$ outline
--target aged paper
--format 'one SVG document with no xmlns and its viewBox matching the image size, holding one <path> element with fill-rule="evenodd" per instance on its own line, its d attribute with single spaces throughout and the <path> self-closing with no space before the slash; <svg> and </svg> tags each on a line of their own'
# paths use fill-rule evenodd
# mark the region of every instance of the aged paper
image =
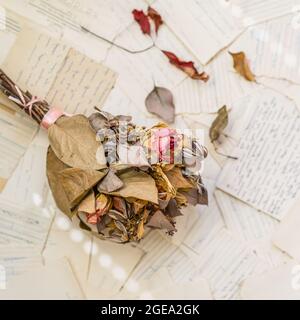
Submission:
<svg viewBox="0 0 300 320">
<path fill-rule="evenodd" d="M 33 208 L 26 209 L 23 207 L 12 202 L 1 199 L 0 204 L 1 221 L 0 222 L 0 243 L 3 244 L 35 245 L 41 250 L 45 243 L 48 233 L 49 228 L 51 224 L 52 218 L 49 214 Z"/>
<path fill-rule="evenodd" d="M 0 298 L 10 300 L 19 300 L 23 299 L 30 300 L 72 300 L 83 299 L 84 296 L 78 284 L 67 259 L 61 259 L 43 266 L 33 267 L 29 270 L 8 280 L 6 286 L 6 290 L 0 290 Z"/>
<path fill-rule="evenodd" d="M 37 130 L 37 126 L 25 113 L 21 113 L 17 108 L 0 93 L 0 147 L 1 158 L 0 163 L 0 191 L 3 190 L 7 181 L 10 177 L 33 138 Z"/>
<path fill-rule="evenodd" d="M 298 34 L 299 24 L 299 14 L 296 9 L 295 5 L 295 13 L 273 20 L 252 27 L 248 30 L 230 47 L 230 51 L 235 52 L 240 51 L 244 51 L 250 61 L 251 69 L 258 78 L 259 83 L 262 76 L 278 79 L 285 79 L 292 83 L 299 84 L 300 82 L 299 67 L 298 69 L 299 61 L 298 53 L 300 47 Z M 300 3 L 298 0 L 298 11 Z"/>
<path fill-rule="evenodd" d="M 300 262 L 300 246 L 299 248 L 300 240 L 300 235 L 299 231 L 300 225 L 300 199 L 298 199 L 295 204 L 286 216 L 281 222 L 279 226 L 274 234 L 272 238 L 275 245 L 295 259 Z"/>
<path fill-rule="evenodd" d="M 81 113 L 89 115 L 93 110 L 94 105 L 101 109 L 116 80 L 116 75 L 113 71 L 102 65 L 96 63 L 92 60 L 84 56 L 80 53 L 73 49 L 70 49 L 59 72 L 56 77 L 46 97 L 46 99 L 51 105 L 63 107 L 66 112 L 73 113 Z"/>
<path fill-rule="evenodd" d="M 176 103 L 176 112 L 181 113 L 198 114 L 202 112 L 215 112 L 224 105 L 228 105 L 226 106 L 231 109 L 235 101 L 248 94 L 255 87 L 254 83 L 246 81 L 236 74 L 233 68 L 232 58 L 228 52 L 223 52 L 216 57 L 205 69 L 210 77 L 209 81 L 206 83 L 201 82 L 188 78 L 178 85 L 174 91 L 174 95 Z"/>
<path fill-rule="evenodd" d="M 238 160 L 228 160 L 217 182 L 217 186 L 224 191 L 251 205 L 257 209 L 269 214 L 278 220 L 282 219 L 295 200 L 299 192 L 300 175 L 298 164 L 300 160 L 300 118 L 299 111 L 295 105 L 290 100 L 283 96 L 270 90 L 265 90 L 250 97 L 253 114 L 248 124 L 245 129 L 235 152 L 238 156 Z"/>
<path fill-rule="evenodd" d="M 235 299 L 239 298 L 239 286 L 242 281 L 252 274 L 258 262 L 258 260 L 248 247 L 230 234 L 226 229 L 223 229 L 213 236 L 208 243 L 203 242 L 201 246 L 198 247 L 198 255 L 194 255 L 193 260 L 197 267 L 197 271 L 189 276 L 191 281 L 195 276 L 200 276 L 208 280 L 210 284 L 212 293 L 215 299 Z M 174 266 L 175 271 L 177 271 Z"/>
<path fill-rule="evenodd" d="M 159 0 L 154 3 L 153 7 L 160 12 L 167 24 L 173 31 L 185 44 L 194 55 L 198 57 L 202 64 L 206 64 L 218 51 L 227 45 L 242 31 L 241 27 L 237 25 L 236 21 L 232 16 L 224 14 L 224 8 L 218 0 L 208 1 L 194 0 L 189 2 L 188 6 L 184 2 L 176 0 L 166 0 L 161 1 Z M 197 32 L 197 36 L 195 36 L 195 32 Z"/>
<path fill-rule="evenodd" d="M 6 199 L 15 202 L 17 193 L 18 197 L 18 202 L 22 204 L 23 207 L 43 208 L 44 207 L 49 190 L 46 173 L 46 160 L 48 144 L 49 144 L 46 131 L 40 130 L 31 143 L 7 183 L 3 191 L 0 196 L 0 199 Z M 26 118 L 28 121 L 28 117 L 24 115 Z"/>
<path fill-rule="evenodd" d="M 6 286 L 8 281 L 16 276 L 25 272 L 36 266 L 41 266 L 42 260 L 40 253 L 40 249 L 35 246 L 20 245 L 12 244 L 14 245 L 0 244 L 0 265 L 4 268 L 5 274 L 5 284 Z"/>
<path fill-rule="evenodd" d="M 64 110 L 69 113 L 81 113 L 90 114 L 95 106 L 101 108 L 116 79 L 116 74 L 109 69 L 87 58 L 83 55 L 66 45 L 61 43 L 45 34 L 40 33 L 30 28 L 25 28 L 20 33 L 9 55 L 4 63 L 3 68 L 14 81 L 24 90 L 28 90 L 42 99 L 46 99 L 51 104 Z"/>
<path fill-rule="evenodd" d="M 88 299 L 99 299 L 111 296 L 117 293 L 122 287 L 140 261 L 144 253 L 142 250 L 127 243 L 123 249 L 121 249 L 119 244 L 101 240 L 93 236 L 93 243 L 92 243 L 90 260 L 89 271 L 87 282 L 84 288 L 85 293 Z"/>
<path fill-rule="evenodd" d="M 300 300 L 300 270 L 299 266 L 294 260 L 288 263 L 276 268 L 269 270 L 263 274 L 254 276 L 249 278 L 245 280 L 241 287 L 241 298 L 248 300 Z"/>
<path fill-rule="evenodd" d="M 259 240 L 270 239 L 274 231 L 279 224 L 277 220 L 259 211 L 239 200 L 234 198 L 227 194 L 219 190 L 215 192 L 216 199 L 221 210 L 223 215 L 226 226 L 230 231 L 241 239 L 248 242 Z"/>
</svg>

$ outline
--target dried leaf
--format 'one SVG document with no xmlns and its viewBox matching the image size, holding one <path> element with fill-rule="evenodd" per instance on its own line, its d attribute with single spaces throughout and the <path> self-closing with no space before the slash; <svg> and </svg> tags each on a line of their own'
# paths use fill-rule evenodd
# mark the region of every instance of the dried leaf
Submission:
<svg viewBox="0 0 300 320">
<path fill-rule="evenodd" d="M 175 199 L 177 203 L 180 207 L 185 206 L 186 206 L 188 201 L 187 200 L 187 199 L 181 192 L 177 191 L 175 198 Z"/>
<path fill-rule="evenodd" d="M 88 214 L 84 212 L 78 212 L 78 214 L 77 215 L 80 220 L 81 224 L 80 225 L 81 228 L 97 233 L 98 233 L 96 222 L 95 224 L 88 223 L 87 218 L 88 218 Z"/>
<path fill-rule="evenodd" d="M 106 172 L 102 172 L 94 170 L 88 169 L 90 170 L 84 170 L 76 168 L 69 168 L 64 170 L 59 173 L 59 180 L 64 190 L 68 200 L 71 208 L 79 204 L 79 203 L 91 189 L 93 187 L 105 176 Z"/>
<path fill-rule="evenodd" d="M 105 191 L 107 192 L 111 192 L 115 191 L 119 189 L 123 186 L 123 183 L 114 172 L 113 170 L 110 170 L 106 176 L 104 178 L 98 185 L 97 188 L 99 192 Z"/>
<path fill-rule="evenodd" d="M 162 209 L 162 210 L 166 208 L 172 196 L 168 193 L 166 192 L 162 192 L 158 194 L 159 200 L 158 198 L 159 204 L 159 208 Z"/>
<path fill-rule="evenodd" d="M 168 219 L 163 213 L 162 211 L 158 210 L 157 210 L 150 219 L 148 223 L 147 224 L 148 227 L 151 227 L 161 229 L 165 229 L 169 232 L 175 231 L 176 230 L 175 228 Z"/>
<path fill-rule="evenodd" d="M 174 53 L 167 51 L 162 51 L 168 58 L 170 63 L 177 67 L 187 74 L 190 78 L 197 80 L 201 80 L 205 82 L 209 81 L 209 75 L 205 72 L 203 72 L 199 73 L 195 67 L 194 62 L 190 61 L 186 62 L 179 59 Z"/>
<path fill-rule="evenodd" d="M 170 182 L 176 189 L 183 188 L 192 188 L 193 186 L 193 184 L 186 179 L 182 174 L 182 170 L 178 167 L 174 167 L 173 169 L 166 172 L 165 173 Z"/>
<path fill-rule="evenodd" d="M 127 212 L 126 203 L 124 199 L 119 197 L 113 197 L 113 207 L 117 210 L 121 212 L 124 216 L 127 216 Z"/>
<path fill-rule="evenodd" d="M 102 129 L 105 128 L 108 123 L 108 121 L 106 117 L 102 114 L 98 112 L 91 114 L 88 119 L 89 119 L 89 122 L 92 128 L 97 132 Z"/>
<path fill-rule="evenodd" d="M 135 20 L 140 26 L 141 29 L 144 34 L 146 34 L 150 35 L 150 31 L 151 32 L 149 19 L 142 10 L 138 10 L 134 9 L 132 12 L 133 15 Z"/>
<path fill-rule="evenodd" d="M 104 215 L 110 208 L 112 204 L 112 202 L 111 198 L 105 195 L 106 194 L 101 194 L 97 197 L 96 202 L 96 209 L 99 216 Z"/>
<path fill-rule="evenodd" d="M 166 122 L 169 123 L 173 123 L 175 118 L 175 108 L 173 100 L 173 96 L 170 90 L 167 89 L 162 87 L 154 87 L 154 89 L 150 92 L 145 101 L 146 109 L 147 107 L 148 112 L 152 113 L 156 115 Z"/>
<path fill-rule="evenodd" d="M 200 193 L 197 188 L 192 188 L 194 189 L 184 190 L 180 190 L 180 193 L 184 196 L 185 196 L 189 204 L 193 205 L 194 206 L 198 204 L 207 205 L 208 205 L 208 194 L 206 189 L 202 189 L 204 190 Z"/>
<path fill-rule="evenodd" d="M 144 200 L 137 200 L 133 202 L 133 210 L 135 214 L 137 214 L 146 206 L 148 202 Z"/>
<path fill-rule="evenodd" d="M 181 216 L 182 214 L 178 208 L 178 207 L 177 203 L 175 199 L 171 199 L 168 204 L 168 206 L 167 206 L 165 211 L 166 215 L 171 216 L 169 217 L 174 217 Z"/>
<path fill-rule="evenodd" d="M 234 69 L 242 76 L 247 80 L 250 81 L 255 81 L 255 76 L 250 69 L 248 61 L 244 52 L 233 53 L 229 52 L 230 55 L 232 56 L 234 64 Z"/>
<path fill-rule="evenodd" d="M 67 196 L 59 179 L 59 173 L 69 167 L 64 163 L 57 158 L 50 146 L 47 153 L 47 165 L 46 163 L 47 170 L 47 174 L 49 185 L 56 203 L 57 207 L 63 212 L 70 217 L 74 216 L 73 215 Z"/>
<path fill-rule="evenodd" d="M 91 191 L 81 202 L 78 207 L 78 211 L 81 212 L 85 212 L 91 214 L 95 212 L 96 210 L 96 203 L 94 191 Z"/>
<path fill-rule="evenodd" d="M 102 218 L 98 220 L 97 225 L 97 229 L 100 234 L 105 228 L 106 228 L 109 223 L 111 223 L 112 219 L 109 215 L 105 215 L 101 217 Z"/>
<path fill-rule="evenodd" d="M 218 110 L 218 114 L 216 118 L 211 125 L 209 132 L 209 136 L 212 143 L 218 139 L 221 134 L 228 124 L 228 114 L 226 106 L 224 105 L 223 107 Z"/>
<path fill-rule="evenodd" d="M 124 185 L 120 190 L 113 192 L 107 193 L 115 196 L 119 196 L 124 198 L 131 197 L 138 199 L 145 200 L 154 203 L 158 204 L 158 197 L 157 193 L 158 193 L 155 183 L 154 179 L 149 175 L 143 172 L 134 170 L 130 170 L 123 173 L 119 174 L 119 178 L 123 181 Z"/>
<path fill-rule="evenodd" d="M 52 149 L 58 158 L 68 166 L 85 170 L 88 169 L 100 170 L 106 167 L 106 160 L 102 144 L 98 141 L 96 141 L 96 136 L 89 123 L 88 119 L 82 115 L 77 115 L 70 117 L 65 116 L 58 119 L 48 130 L 49 141 Z"/>
<path fill-rule="evenodd" d="M 115 220 L 122 221 L 126 222 L 124 221 L 126 221 L 126 217 L 121 213 L 116 210 L 111 210 L 108 212 L 108 216 Z"/>
<path fill-rule="evenodd" d="M 159 28 L 163 23 L 163 21 L 161 16 L 156 10 L 149 6 L 148 9 L 147 13 L 149 17 L 153 20 L 155 25 L 155 29 L 156 33 L 158 32 Z"/>
<path fill-rule="evenodd" d="M 127 230 L 125 226 L 119 221 L 118 220 L 114 220 L 114 223 L 117 228 L 124 234 L 127 235 Z"/>
<path fill-rule="evenodd" d="M 137 232 L 137 238 L 138 240 L 142 239 L 142 238 L 144 234 L 144 222 L 145 221 L 141 220 L 138 225 Z"/>
</svg>

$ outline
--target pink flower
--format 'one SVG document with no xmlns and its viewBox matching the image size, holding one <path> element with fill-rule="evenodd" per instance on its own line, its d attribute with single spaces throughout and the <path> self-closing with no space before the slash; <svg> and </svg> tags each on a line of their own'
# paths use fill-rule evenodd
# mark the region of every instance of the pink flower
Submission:
<svg viewBox="0 0 300 320">
<path fill-rule="evenodd" d="M 167 128 L 161 128 L 159 129 L 153 129 L 151 132 L 151 154 L 153 151 L 156 155 L 156 157 L 158 162 L 163 162 L 171 164 L 175 163 L 174 162 L 174 154 L 175 148 L 181 138 L 181 135 L 177 133 L 175 129 Z"/>
</svg>

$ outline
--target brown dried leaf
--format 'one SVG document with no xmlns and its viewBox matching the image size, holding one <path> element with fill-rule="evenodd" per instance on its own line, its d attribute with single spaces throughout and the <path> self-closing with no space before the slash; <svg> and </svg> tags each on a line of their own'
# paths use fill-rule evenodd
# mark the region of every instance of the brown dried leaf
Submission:
<svg viewBox="0 0 300 320">
<path fill-rule="evenodd" d="M 165 229 L 169 232 L 175 231 L 176 230 L 175 228 L 163 213 L 162 211 L 158 210 L 157 210 L 151 218 L 147 224 L 148 227 L 151 227 L 161 229 Z"/>
<path fill-rule="evenodd" d="M 148 202 L 143 200 L 137 200 L 133 202 L 133 210 L 135 214 L 138 214 L 142 209 L 143 208 L 145 207 Z"/>
<path fill-rule="evenodd" d="M 116 196 L 123 197 L 123 198 L 132 197 L 138 199 L 144 200 L 158 204 L 158 197 L 157 193 L 158 193 L 155 183 L 154 179 L 149 175 L 143 172 L 134 170 L 130 170 L 119 174 L 119 178 L 123 181 L 124 185 L 120 190 L 113 192 L 106 193 Z"/>
<path fill-rule="evenodd" d="M 202 188 L 202 193 L 199 192 L 197 188 L 192 188 L 194 189 L 185 190 L 187 191 L 180 190 L 180 193 L 184 196 L 185 196 L 189 204 L 193 205 L 194 206 L 198 204 L 207 205 L 208 205 L 208 194 L 206 189 Z"/>
<path fill-rule="evenodd" d="M 121 213 L 116 210 L 111 210 L 108 212 L 108 216 L 115 220 L 124 221 L 124 222 L 126 221 L 126 217 Z"/>
<path fill-rule="evenodd" d="M 122 180 L 120 180 L 113 170 L 110 170 L 106 176 L 104 178 L 98 185 L 97 188 L 99 192 L 105 191 L 108 192 L 112 192 L 117 190 L 124 186 Z"/>
<path fill-rule="evenodd" d="M 58 119 L 48 130 L 49 141 L 52 149 L 58 158 L 68 166 L 85 170 L 88 169 L 100 170 L 106 167 L 106 160 L 102 144 L 98 140 L 97 142 L 95 133 L 90 126 L 88 119 L 82 115 L 77 115 L 70 117 L 65 116 Z"/>
<path fill-rule="evenodd" d="M 242 76 L 247 80 L 250 81 L 255 81 L 255 76 L 250 69 L 248 61 L 244 52 L 233 53 L 229 52 L 230 55 L 232 56 L 234 64 L 234 69 Z"/>
<path fill-rule="evenodd" d="M 138 225 L 137 232 L 137 238 L 138 240 L 142 239 L 142 238 L 144 234 L 144 222 L 145 221 L 141 220 Z"/>
<path fill-rule="evenodd" d="M 163 23 L 162 17 L 161 16 L 156 10 L 149 6 L 147 12 L 148 16 L 153 20 L 155 25 L 155 29 L 156 33 L 157 33 L 160 27 Z"/>
<path fill-rule="evenodd" d="M 218 139 L 225 128 L 227 127 L 228 123 L 228 114 L 226 106 L 224 105 L 223 107 L 218 110 L 218 114 L 216 118 L 211 125 L 209 132 L 209 136 L 212 143 Z"/>
<path fill-rule="evenodd" d="M 68 200 L 69 200 L 70 208 L 72 208 L 80 203 L 80 202 L 90 190 L 93 187 L 105 176 L 106 172 L 102 172 L 94 170 L 88 169 L 90 170 L 84 170 L 76 168 L 69 168 L 64 170 L 59 173 L 59 180 L 64 190 Z"/>
<path fill-rule="evenodd" d="M 187 199 L 181 192 L 177 191 L 175 198 L 175 199 L 177 203 L 180 207 L 185 206 L 186 206 L 188 201 L 187 200 Z"/>
<path fill-rule="evenodd" d="M 96 202 L 96 209 L 98 213 L 100 216 L 105 214 L 110 208 L 112 204 L 112 202 L 111 198 L 105 195 L 105 194 L 101 194 L 97 197 Z"/>
<path fill-rule="evenodd" d="M 95 203 L 96 203 L 94 191 L 91 191 L 81 202 L 78 207 L 78 211 L 80 212 L 84 212 L 92 214 L 93 213 L 97 210 L 96 209 Z"/>
<path fill-rule="evenodd" d="M 148 112 L 152 113 L 156 115 L 166 122 L 169 123 L 173 123 L 175 118 L 175 108 L 173 100 L 173 96 L 170 90 L 167 89 L 162 87 L 157 87 L 155 86 L 153 90 L 150 92 L 145 101 L 146 109 L 147 107 Z"/>
<path fill-rule="evenodd" d="M 174 168 L 166 172 L 165 173 L 170 182 L 176 189 L 183 188 L 192 188 L 193 186 L 187 179 L 186 180 L 182 174 L 182 170 L 178 167 L 174 167 Z"/>
<path fill-rule="evenodd" d="M 117 210 L 121 212 L 124 216 L 127 216 L 127 212 L 126 203 L 124 199 L 119 197 L 113 197 L 113 207 Z"/>
<path fill-rule="evenodd" d="M 175 199 L 171 199 L 168 204 L 168 206 L 167 206 L 165 211 L 166 215 L 170 216 L 171 217 L 181 216 L 182 214 L 178 208 L 177 203 Z"/>
<path fill-rule="evenodd" d="M 50 146 L 47 153 L 47 165 L 46 163 L 47 170 L 47 174 L 49 185 L 56 203 L 57 207 L 63 212 L 70 217 L 74 216 L 73 215 L 67 196 L 59 179 L 59 173 L 69 167 L 57 158 Z"/>
<path fill-rule="evenodd" d="M 96 112 L 96 113 L 91 114 L 88 119 L 91 126 L 95 131 L 96 132 L 97 132 L 101 129 L 105 128 L 108 122 L 107 118 L 102 114 L 100 112 Z"/>
</svg>

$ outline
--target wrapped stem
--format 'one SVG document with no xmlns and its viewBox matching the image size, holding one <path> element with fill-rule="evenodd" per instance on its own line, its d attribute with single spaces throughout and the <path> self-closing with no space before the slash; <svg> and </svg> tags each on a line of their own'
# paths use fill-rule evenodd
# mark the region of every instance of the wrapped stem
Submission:
<svg viewBox="0 0 300 320">
<path fill-rule="evenodd" d="M 26 92 L 22 91 L 0 68 L 0 90 L 12 101 L 17 105 L 39 124 L 41 124 L 42 121 L 47 112 L 49 111 L 50 107 L 46 101 L 37 99 L 37 98 L 32 96 L 30 92 L 26 91 Z"/>
</svg>

